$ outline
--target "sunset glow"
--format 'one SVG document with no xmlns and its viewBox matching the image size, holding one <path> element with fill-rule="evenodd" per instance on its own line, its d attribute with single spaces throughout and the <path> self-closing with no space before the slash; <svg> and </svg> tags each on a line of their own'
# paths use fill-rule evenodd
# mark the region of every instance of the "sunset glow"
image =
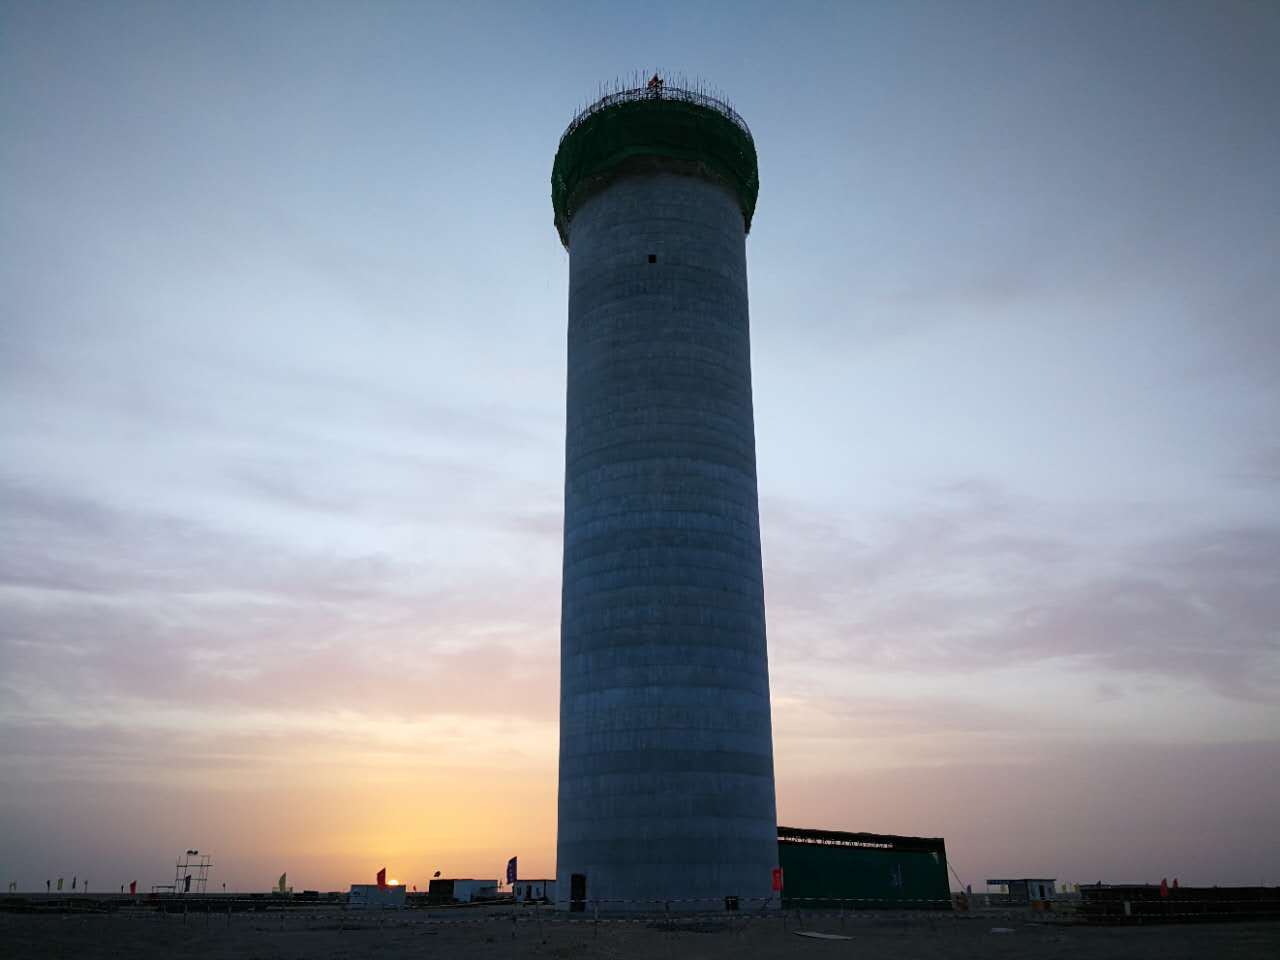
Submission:
<svg viewBox="0 0 1280 960">
<path fill-rule="evenodd" d="M 755 415 L 779 820 L 796 826 L 945 837 L 957 884 L 994 876 L 1280 884 L 1280 350 L 1275 91 L 1280 89 L 1280 24 L 1269 4 L 1196 4 L 836 4 L 817 14 L 774 5 L 693 14 L 686 6 L 360 5 L 298 9 L 282 4 L 8 4 L 0 39 L 0 842 L 6 876 L 28 890 L 77 874 L 104 885 L 170 883 L 181 851 L 211 852 L 210 889 L 270 890 L 283 872 L 296 890 L 346 890 L 390 863 L 422 892 L 433 877 L 499 878 L 517 854 L 521 877 L 555 877 L 568 263 L 551 220 L 549 171 L 558 136 L 601 79 L 655 58 L 716 79 L 749 118 L 759 148 L 760 198 L 747 248 Z"/>
</svg>

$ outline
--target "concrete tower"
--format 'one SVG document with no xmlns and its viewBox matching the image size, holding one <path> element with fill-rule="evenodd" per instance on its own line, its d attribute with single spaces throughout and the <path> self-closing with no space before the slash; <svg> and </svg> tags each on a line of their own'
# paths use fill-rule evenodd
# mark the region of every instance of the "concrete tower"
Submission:
<svg viewBox="0 0 1280 960">
<path fill-rule="evenodd" d="M 744 910 L 769 895 L 778 850 L 751 382 L 745 241 L 758 193 L 757 157 L 749 129 L 729 105 L 701 93 L 651 83 L 604 97 L 575 117 L 560 142 L 551 177 L 556 228 L 570 255 L 565 517 L 561 641 L 561 708 L 557 872 L 559 905 L 574 910 L 598 900 L 601 910 L 655 909 L 646 901 L 687 900 L 671 909 L 723 908 L 723 897 L 737 896 Z"/>
</svg>

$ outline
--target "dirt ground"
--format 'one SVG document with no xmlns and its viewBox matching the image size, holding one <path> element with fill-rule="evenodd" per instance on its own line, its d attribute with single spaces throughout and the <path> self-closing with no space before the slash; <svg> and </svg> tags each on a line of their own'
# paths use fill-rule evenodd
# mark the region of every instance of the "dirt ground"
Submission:
<svg viewBox="0 0 1280 960">
<path fill-rule="evenodd" d="M 331 912 L 306 916 L 240 915 L 164 915 L 152 913 L 89 915 L 0 914 L 0 957 L 4 960 L 92 960 L 96 958 L 253 960 L 349 960 L 439 957 L 566 960 L 637 958 L 644 960 L 717 960 L 721 958 L 857 958 L 863 960 L 929 958 L 1010 958 L 1118 960 L 1273 959 L 1280 956 L 1280 923 L 1250 922 L 1102 928 L 1072 924 L 1032 922 L 1021 916 L 882 916 L 790 915 L 785 918 L 684 921 L 666 925 L 661 921 L 537 922 L 525 916 L 516 924 L 505 916 L 480 916 L 464 921 L 443 922 L 413 911 L 378 917 Z M 850 940 L 824 940 L 799 936 L 798 930 L 842 934 Z"/>
</svg>

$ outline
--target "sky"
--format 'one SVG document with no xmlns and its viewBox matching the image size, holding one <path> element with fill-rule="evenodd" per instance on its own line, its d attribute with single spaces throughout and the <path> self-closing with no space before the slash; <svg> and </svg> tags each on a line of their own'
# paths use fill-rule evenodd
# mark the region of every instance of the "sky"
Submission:
<svg viewBox="0 0 1280 960">
<path fill-rule="evenodd" d="M 956 883 L 1030 874 L 1069 882 L 1280 883 L 1280 121 L 1280 6 L 1263 2 L 665 4 L 0 3 L 0 879 L 30 890 L 75 874 L 100 889 L 171 882 L 175 855 L 194 847 L 213 856 L 213 887 L 344 889 L 377 871 L 420 886 L 432 874 L 495 877 L 512 854 L 526 877 L 554 875 L 567 261 L 553 226 L 548 179 L 560 132 L 603 81 L 657 68 L 700 76 L 723 91 L 754 130 L 761 194 L 747 247 L 779 820 L 786 825 L 945 837 Z"/>
</svg>

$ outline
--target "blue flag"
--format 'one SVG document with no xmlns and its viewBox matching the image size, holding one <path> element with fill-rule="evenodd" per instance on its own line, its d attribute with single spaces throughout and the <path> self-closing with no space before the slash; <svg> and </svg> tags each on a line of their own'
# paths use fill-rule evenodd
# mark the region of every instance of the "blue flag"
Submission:
<svg viewBox="0 0 1280 960">
<path fill-rule="evenodd" d="M 513 884 L 517 878 L 517 857 L 512 856 L 507 863 L 506 874 L 506 883 Z"/>
</svg>

